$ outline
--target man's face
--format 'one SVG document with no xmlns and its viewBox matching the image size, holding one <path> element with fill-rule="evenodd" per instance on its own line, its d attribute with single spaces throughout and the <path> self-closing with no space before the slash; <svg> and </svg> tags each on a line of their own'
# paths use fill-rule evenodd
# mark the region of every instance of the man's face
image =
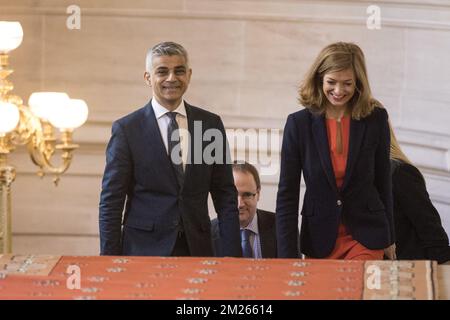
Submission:
<svg viewBox="0 0 450 320">
<path fill-rule="evenodd" d="M 184 57 L 179 55 L 165 56 L 155 56 L 152 60 L 152 68 L 150 72 L 145 72 L 144 75 L 145 80 L 151 85 L 153 93 L 153 97 L 163 106 L 172 111 L 181 103 L 182 97 L 189 85 L 192 70 L 188 68 Z"/>
<path fill-rule="evenodd" d="M 257 208 L 257 204 L 259 200 L 259 190 L 257 190 L 256 183 L 251 173 L 244 172 L 238 171 L 233 170 L 233 174 L 236 188 L 238 192 L 238 200 L 239 216 L 240 224 L 242 228 L 246 227 L 252 220 L 256 212 Z"/>
</svg>

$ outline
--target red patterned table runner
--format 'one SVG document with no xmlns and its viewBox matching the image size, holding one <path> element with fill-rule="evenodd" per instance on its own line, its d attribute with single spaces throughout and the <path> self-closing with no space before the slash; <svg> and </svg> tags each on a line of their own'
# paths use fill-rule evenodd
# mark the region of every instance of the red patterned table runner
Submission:
<svg viewBox="0 0 450 320">
<path fill-rule="evenodd" d="M 185 299 L 238 300 L 242 299 L 261 300 L 337 299 L 432 299 L 437 297 L 436 289 L 437 283 L 435 273 L 436 265 L 429 262 L 371 262 L 332 260 L 263 259 L 257 260 L 237 258 L 175 258 L 153 257 L 77 257 L 65 256 L 60 258 L 56 256 L 15 256 L 15 268 L 10 264 L 4 265 L 0 272 L 0 299 Z M 48 270 L 52 271 L 46 275 L 37 275 L 35 270 Z M 1 258 L 0 262 L 5 262 L 5 258 Z"/>
</svg>

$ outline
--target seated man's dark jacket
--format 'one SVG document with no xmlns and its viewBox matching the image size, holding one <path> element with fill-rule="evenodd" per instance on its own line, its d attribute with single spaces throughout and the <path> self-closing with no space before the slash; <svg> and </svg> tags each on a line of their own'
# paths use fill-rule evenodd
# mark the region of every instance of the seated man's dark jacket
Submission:
<svg viewBox="0 0 450 320">
<path fill-rule="evenodd" d="M 275 214 L 271 212 L 266 211 L 257 209 L 258 225 L 259 234 L 260 238 L 261 250 L 262 258 L 276 258 L 277 254 L 275 218 Z M 211 223 L 211 230 L 214 250 L 216 256 L 223 256 L 223 252 L 220 239 L 219 230 L 219 224 L 217 219 L 213 219 Z"/>
</svg>

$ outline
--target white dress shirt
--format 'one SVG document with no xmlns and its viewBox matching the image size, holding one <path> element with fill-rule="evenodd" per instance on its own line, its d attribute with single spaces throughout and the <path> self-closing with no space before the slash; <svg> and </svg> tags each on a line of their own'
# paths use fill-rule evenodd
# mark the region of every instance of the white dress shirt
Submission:
<svg viewBox="0 0 450 320">
<path fill-rule="evenodd" d="M 189 141 L 188 134 L 189 136 L 188 127 L 187 116 L 184 99 L 180 104 L 173 112 L 177 112 L 176 119 L 180 131 L 181 150 L 182 154 L 183 170 L 185 170 L 187 160 L 187 156 L 189 145 Z M 157 102 L 154 98 L 150 101 L 155 114 L 159 128 L 167 153 L 168 153 L 168 139 L 167 134 L 168 130 L 168 126 L 170 122 L 170 117 L 166 114 L 170 111 Z"/>
</svg>

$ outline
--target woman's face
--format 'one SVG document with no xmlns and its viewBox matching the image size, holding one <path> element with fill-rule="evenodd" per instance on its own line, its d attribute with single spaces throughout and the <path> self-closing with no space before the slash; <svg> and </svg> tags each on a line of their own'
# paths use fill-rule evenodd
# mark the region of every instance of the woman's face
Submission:
<svg viewBox="0 0 450 320">
<path fill-rule="evenodd" d="M 341 108 L 346 108 L 348 103 L 353 96 L 355 91 L 355 78 L 354 73 L 352 69 L 347 69 L 339 71 L 326 73 L 323 79 L 323 91 L 328 101 L 331 106 Z"/>
</svg>

